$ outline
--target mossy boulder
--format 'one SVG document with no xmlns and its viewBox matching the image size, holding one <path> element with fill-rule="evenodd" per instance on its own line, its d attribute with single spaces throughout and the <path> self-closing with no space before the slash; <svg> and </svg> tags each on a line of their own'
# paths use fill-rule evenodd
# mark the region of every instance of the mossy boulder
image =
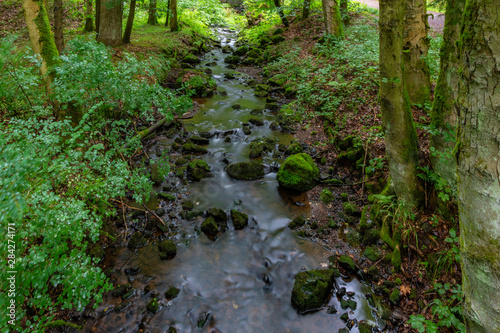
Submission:
<svg viewBox="0 0 500 333">
<path fill-rule="evenodd" d="M 287 79 L 287 76 L 284 74 L 278 74 L 268 79 L 269 84 L 273 86 L 282 86 L 286 83 Z"/>
<path fill-rule="evenodd" d="M 251 118 L 247 121 L 253 125 L 258 126 L 262 126 L 264 125 L 264 121 L 261 119 L 255 118 Z"/>
<path fill-rule="evenodd" d="M 286 40 L 285 39 L 283 36 L 279 35 L 275 35 L 271 37 L 271 43 L 273 44 L 277 44 Z"/>
<path fill-rule="evenodd" d="M 260 178 L 265 175 L 264 164 L 257 162 L 242 162 L 238 163 L 229 164 L 226 168 L 226 172 L 233 178 L 241 180 L 252 180 Z"/>
<path fill-rule="evenodd" d="M 166 174 L 163 173 L 164 170 L 169 170 L 167 169 L 162 167 L 159 163 L 155 162 L 151 165 L 151 179 L 154 183 L 158 185 L 160 184 L 164 181 Z"/>
<path fill-rule="evenodd" d="M 159 308 L 159 304 L 156 298 L 152 298 L 147 304 L 147 310 L 152 313 L 154 314 L 158 312 Z"/>
<path fill-rule="evenodd" d="M 238 56 L 242 56 L 246 55 L 249 49 L 248 48 L 246 45 L 244 45 L 236 49 L 233 53 L 234 55 Z"/>
<path fill-rule="evenodd" d="M 285 153 L 286 155 L 290 155 L 302 153 L 303 151 L 303 149 L 299 142 L 293 142 L 286 148 Z"/>
<path fill-rule="evenodd" d="M 390 293 L 389 298 L 390 302 L 394 305 L 396 305 L 400 302 L 401 298 L 401 294 L 399 289 L 397 288 L 396 288 Z"/>
<path fill-rule="evenodd" d="M 196 144 L 204 145 L 208 145 L 210 141 L 208 138 L 206 138 L 199 136 L 195 135 L 191 137 L 190 136 L 189 140 Z"/>
<path fill-rule="evenodd" d="M 176 199 L 174 195 L 167 193 L 163 192 L 159 192 L 161 193 L 157 193 L 159 194 L 157 195 L 165 200 L 170 201 L 175 201 L 175 199 Z"/>
<path fill-rule="evenodd" d="M 205 154 L 209 151 L 206 148 L 195 144 L 191 142 L 189 142 L 182 145 L 183 153 L 188 153 L 197 154 L 195 153 L 201 154 Z"/>
<path fill-rule="evenodd" d="M 200 63 L 200 60 L 196 56 L 192 54 L 189 54 L 185 56 L 182 61 L 184 63 L 192 64 L 196 64 Z"/>
<path fill-rule="evenodd" d="M 175 256 L 177 252 L 177 247 L 175 243 L 171 240 L 162 240 L 158 245 L 160 252 L 164 253 L 169 257 L 175 257 Z"/>
<path fill-rule="evenodd" d="M 261 56 L 262 52 L 261 50 L 257 48 L 254 48 L 250 50 L 247 54 L 248 57 L 255 58 L 259 58 Z"/>
<path fill-rule="evenodd" d="M 356 266 L 353 260 L 350 256 L 344 255 L 343 255 L 339 257 L 338 261 L 339 265 L 345 269 L 346 270 L 351 272 L 355 272 L 356 270 Z"/>
<path fill-rule="evenodd" d="M 334 201 L 335 198 L 331 191 L 328 189 L 323 189 L 323 190 L 320 195 L 320 200 L 324 203 L 329 203 L 333 201 Z"/>
<path fill-rule="evenodd" d="M 212 216 L 215 220 L 217 222 L 227 222 L 228 218 L 228 217 L 225 211 L 221 209 L 213 207 L 213 208 L 208 209 L 206 213 L 207 213 L 208 216 Z"/>
<path fill-rule="evenodd" d="M 248 57 L 244 59 L 243 59 L 241 63 L 244 65 L 248 66 L 252 65 L 256 63 L 257 59 L 256 59 L 252 57 Z"/>
<path fill-rule="evenodd" d="M 232 218 L 234 228 L 238 230 L 244 229 L 248 224 L 248 215 L 244 213 L 242 213 L 237 210 L 233 209 L 232 211 L 231 209 L 231 220 Z"/>
<path fill-rule="evenodd" d="M 290 189 L 300 191 L 306 191 L 312 188 L 317 184 L 319 177 L 319 170 L 312 159 L 311 156 L 305 153 L 290 155 L 280 167 L 277 174 L 277 180 L 280 186 Z"/>
<path fill-rule="evenodd" d="M 356 310 L 357 306 L 357 304 L 354 300 L 348 299 L 349 300 L 343 299 L 342 298 L 340 302 L 341 304 L 341 308 L 344 310 L 349 309 Z"/>
<path fill-rule="evenodd" d="M 175 287 L 170 287 L 165 293 L 165 298 L 169 300 L 175 299 L 179 295 L 180 291 L 181 290 Z"/>
<path fill-rule="evenodd" d="M 264 91 L 268 92 L 270 90 L 270 86 L 265 84 L 258 84 L 255 86 L 255 90 L 258 91 Z"/>
<path fill-rule="evenodd" d="M 187 200 L 182 203 L 182 209 L 186 211 L 190 211 L 194 209 L 194 203 L 191 201 Z"/>
<path fill-rule="evenodd" d="M 264 152 L 271 152 L 274 148 L 276 144 L 272 139 L 267 139 L 263 140 L 255 140 L 250 143 L 249 158 L 253 159 L 258 158 L 263 156 Z"/>
<path fill-rule="evenodd" d="M 266 97 L 270 94 L 268 92 L 263 90 L 264 91 L 255 91 L 254 96 L 259 97 Z"/>
<path fill-rule="evenodd" d="M 369 260 L 373 262 L 375 262 L 377 261 L 381 258 L 381 254 L 379 250 L 375 247 L 366 247 L 365 251 L 363 253 L 364 256 Z"/>
<path fill-rule="evenodd" d="M 284 33 L 284 29 L 282 28 L 277 28 L 273 33 L 273 35 L 277 35 L 282 34 Z"/>
<path fill-rule="evenodd" d="M 370 229 L 365 231 L 362 239 L 363 243 L 368 245 L 376 243 L 380 238 L 380 231 L 377 229 Z"/>
<path fill-rule="evenodd" d="M 288 224 L 288 227 L 291 229 L 296 229 L 305 225 L 306 220 L 301 216 L 298 216 Z"/>
<path fill-rule="evenodd" d="M 358 215 L 360 214 L 359 209 L 359 207 L 353 203 L 349 202 L 344 202 L 343 205 L 343 209 L 345 214 L 353 216 L 354 215 Z"/>
<path fill-rule="evenodd" d="M 295 278 L 295 282 L 292 291 L 292 298 L 291 296 L 292 305 L 301 313 L 309 312 L 321 308 L 325 302 L 332 288 L 334 280 L 334 271 L 330 268 L 325 270 L 312 270 L 298 273 Z"/>
<path fill-rule="evenodd" d="M 205 220 L 201 225 L 201 230 L 208 236 L 215 236 L 219 232 L 219 228 L 215 220 L 212 216 L 210 216 L 205 219 Z"/>
<path fill-rule="evenodd" d="M 145 237 L 143 236 L 141 232 L 136 231 L 132 236 L 129 241 L 128 246 L 130 248 L 139 248 L 143 247 L 147 245 L 147 241 Z"/>
<path fill-rule="evenodd" d="M 209 165 L 204 161 L 199 159 L 195 159 L 188 164 L 187 169 L 187 173 L 191 180 L 198 181 L 211 176 L 210 169 Z"/>
<path fill-rule="evenodd" d="M 176 81 L 176 87 L 182 89 L 186 91 L 193 91 L 193 96 L 198 97 L 205 97 L 212 96 L 216 91 L 217 86 L 215 80 L 209 75 L 201 71 L 192 69 L 186 69 L 181 71 Z"/>
<path fill-rule="evenodd" d="M 228 64 L 232 64 L 235 65 L 240 63 L 240 57 L 239 57 L 235 55 L 233 55 L 226 57 L 224 60 L 224 62 Z"/>
</svg>

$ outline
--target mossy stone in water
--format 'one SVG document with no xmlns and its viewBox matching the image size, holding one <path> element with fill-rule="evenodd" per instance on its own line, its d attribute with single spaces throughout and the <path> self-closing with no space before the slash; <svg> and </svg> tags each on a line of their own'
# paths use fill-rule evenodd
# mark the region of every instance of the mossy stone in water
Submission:
<svg viewBox="0 0 500 333">
<path fill-rule="evenodd" d="M 188 211 L 190 211 L 194 209 L 194 203 L 191 201 L 186 201 L 182 203 L 182 209 Z"/>
<path fill-rule="evenodd" d="M 167 193 L 163 192 L 159 192 L 161 193 L 158 193 L 158 196 L 168 201 L 175 201 L 175 199 L 176 199 L 174 195 Z"/>
<path fill-rule="evenodd" d="M 334 279 L 334 272 L 330 269 L 325 270 L 312 270 L 298 273 L 295 279 L 295 282 L 292 291 L 292 299 L 291 297 L 292 305 L 301 313 L 302 313 L 318 309 L 324 304 L 333 285 Z"/>
<path fill-rule="evenodd" d="M 215 220 L 212 216 L 209 216 L 201 225 L 201 230 L 208 236 L 214 236 L 219 232 L 219 228 Z"/>
<path fill-rule="evenodd" d="M 176 87 L 188 90 L 194 91 L 194 97 L 205 97 L 212 96 L 215 92 L 217 88 L 216 81 L 209 75 L 199 70 L 191 69 L 184 69 L 179 75 L 176 81 Z"/>
<path fill-rule="evenodd" d="M 239 63 L 240 61 L 240 57 L 233 55 L 226 57 L 224 60 L 225 63 L 235 65 Z"/>
<path fill-rule="evenodd" d="M 298 154 L 292 155 L 286 159 L 284 163 L 280 167 L 277 176 L 277 180 L 280 186 L 299 191 L 307 191 L 315 186 L 319 178 L 319 170 L 310 156 L 305 153 L 300 153 Z"/>
<path fill-rule="evenodd" d="M 262 90 L 263 91 L 256 91 L 254 94 L 254 96 L 259 97 L 266 97 L 270 94 L 266 91 Z"/>
<path fill-rule="evenodd" d="M 300 227 L 304 225 L 305 225 L 305 219 L 301 216 L 297 216 L 293 221 L 289 223 L 288 227 L 291 229 L 295 229 Z"/>
<path fill-rule="evenodd" d="M 184 63 L 192 64 L 196 64 L 200 63 L 200 61 L 196 56 L 192 54 L 189 54 L 185 56 L 182 61 Z"/>
<path fill-rule="evenodd" d="M 204 147 L 202 147 L 197 145 L 190 142 L 183 144 L 182 147 L 184 153 L 198 153 L 205 154 L 209 151 Z"/>
<path fill-rule="evenodd" d="M 248 47 L 245 45 L 244 45 L 240 47 L 235 50 L 233 54 L 237 56 L 242 56 L 246 55 L 248 51 Z"/>
<path fill-rule="evenodd" d="M 225 211 L 221 209 L 213 207 L 208 210 L 207 211 L 207 215 L 211 216 L 218 222 L 227 222 L 228 218 L 228 217 Z"/>
<path fill-rule="evenodd" d="M 165 295 L 166 299 L 170 300 L 174 299 L 179 295 L 180 291 L 181 290 L 175 287 L 170 287 L 165 293 Z"/>
<path fill-rule="evenodd" d="M 140 248 L 145 246 L 146 244 L 147 246 L 147 241 L 140 232 L 135 232 L 130 239 L 128 245 L 129 248 Z"/>
<path fill-rule="evenodd" d="M 233 222 L 233 226 L 238 230 L 244 229 L 248 224 L 248 215 L 244 213 L 242 213 L 237 210 L 233 209 L 232 211 L 231 209 L 231 218 Z"/>
<path fill-rule="evenodd" d="M 345 269 L 351 272 L 355 272 L 356 271 L 356 267 L 354 262 L 352 258 L 346 255 L 342 255 L 338 260 L 339 265 Z"/>
<path fill-rule="evenodd" d="M 202 160 L 198 159 L 195 159 L 188 164 L 187 171 L 188 175 L 191 179 L 195 181 L 199 181 L 210 176 L 210 168 L 206 162 Z"/>
<path fill-rule="evenodd" d="M 242 162 L 238 163 L 229 164 L 226 168 L 226 172 L 233 178 L 241 180 L 252 180 L 260 178 L 265 175 L 264 164 L 257 162 Z"/>
<path fill-rule="evenodd" d="M 285 154 L 289 155 L 298 154 L 303 152 L 303 149 L 301 145 L 297 142 L 293 142 L 293 143 L 289 145 L 285 151 Z"/>
<path fill-rule="evenodd" d="M 152 298 L 147 304 L 147 310 L 152 313 L 154 314 L 158 312 L 159 306 L 159 304 L 156 298 Z"/>
<path fill-rule="evenodd" d="M 344 311 L 345 310 L 349 308 L 353 310 L 356 310 L 357 306 L 357 303 L 353 300 L 348 299 L 350 300 L 341 299 L 341 307 Z"/>
<path fill-rule="evenodd" d="M 329 203 L 333 201 L 334 200 L 334 196 L 330 190 L 326 189 L 325 189 L 321 192 L 320 196 L 320 200 L 324 203 Z"/>
<path fill-rule="evenodd" d="M 258 84 L 255 86 L 255 90 L 258 91 L 264 91 L 268 92 L 270 88 L 270 86 L 265 84 Z"/>
<path fill-rule="evenodd" d="M 177 247 L 175 243 L 171 240 L 164 240 L 160 242 L 158 246 L 160 251 L 161 252 L 165 253 L 167 256 L 172 257 L 176 255 L 177 251 Z"/>
</svg>

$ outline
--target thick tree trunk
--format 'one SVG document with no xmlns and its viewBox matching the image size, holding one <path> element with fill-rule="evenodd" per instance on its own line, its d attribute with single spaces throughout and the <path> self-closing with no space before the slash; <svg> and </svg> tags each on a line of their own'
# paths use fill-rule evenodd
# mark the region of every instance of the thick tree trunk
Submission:
<svg viewBox="0 0 500 333">
<path fill-rule="evenodd" d="M 101 0 L 94 0 L 96 1 L 95 5 L 95 9 L 96 13 L 95 18 L 96 30 L 97 34 L 99 34 L 100 24 L 100 16 Z"/>
<path fill-rule="evenodd" d="M 273 0 L 281 20 L 284 26 L 287 27 L 289 26 L 289 23 L 284 13 L 282 6 L 280 2 L 280 0 Z"/>
<path fill-rule="evenodd" d="M 127 24 L 125 30 L 123 38 L 123 43 L 126 44 L 130 43 L 130 39 L 135 15 L 136 4 L 136 0 L 131 0 L 130 2 L 130 6 L 129 15 L 127 20 Z"/>
<path fill-rule="evenodd" d="M 461 62 L 459 103 L 458 160 L 458 185 L 459 197 L 463 286 L 465 300 L 463 305 L 467 331 L 472 333 L 493 332 L 500 332 L 500 181 L 499 177 L 500 163 L 500 28 L 499 20 L 500 6 L 499 0 L 475 0 L 466 2 L 461 31 L 460 48 Z"/>
<path fill-rule="evenodd" d="M 311 0 L 304 0 L 303 5 L 302 15 L 302 19 L 304 20 L 308 18 L 310 14 L 310 10 Z"/>
<path fill-rule="evenodd" d="M 54 0 L 54 27 L 55 43 L 59 54 L 61 54 L 64 47 L 63 24 L 63 4 L 62 0 Z"/>
<path fill-rule="evenodd" d="M 427 29 L 428 25 L 427 20 L 426 0 L 405 0 L 404 40 L 404 52 L 403 57 L 405 69 L 405 80 L 411 103 L 423 103 L 429 100 L 431 84 L 430 79 L 430 70 L 424 58 L 428 56 L 429 44 Z"/>
<path fill-rule="evenodd" d="M 178 31 L 179 29 L 177 18 L 177 0 L 170 0 L 170 10 L 171 14 L 170 21 L 170 28 L 172 32 Z"/>
<path fill-rule="evenodd" d="M 150 0 L 149 3 L 149 8 L 148 21 L 147 23 L 151 25 L 156 25 L 158 24 L 157 13 L 157 0 Z"/>
<path fill-rule="evenodd" d="M 92 0 L 86 0 L 86 17 L 84 31 L 89 32 L 95 31 L 94 30 L 94 24 L 92 16 L 93 12 L 93 7 L 92 9 L 93 3 L 92 5 Z"/>
<path fill-rule="evenodd" d="M 417 205 L 420 197 L 418 189 L 417 172 L 418 161 L 417 148 L 417 138 L 407 94 L 405 87 L 402 58 L 403 44 L 403 28 L 404 0 L 380 0 L 380 9 L 379 25 L 380 37 L 380 103 L 382 119 L 385 135 L 386 153 L 388 158 L 390 174 L 393 188 L 398 198 L 410 205 Z"/>
<path fill-rule="evenodd" d="M 447 0 L 447 4 L 443 37 L 443 41 L 440 53 L 440 74 L 435 88 L 434 99 L 431 115 L 431 122 L 435 128 L 435 132 L 431 137 L 430 144 L 437 153 L 431 155 L 431 161 L 435 172 L 445 179 L 448 184 L 451 188 L 456 189 L 456 161 L 451 152 L 455 145 L 453 133 L 456 129 L 458 117 L 457 108 L 459 73 L 459 62 L 460 56 L 457 45 L 460 35 L 460 30 L 462 18 L 462 14 L 465 6 L 465 0 Z"/>
<path fill-rule="evenodd" d="M 171 0 L 168 0 L 167 3 L 167 9 L 166 13 L 165 26 L 167 27 L 169 26 L 170 16 L 171 10 L 170 12 Z"/>
<path fill-rule="evenodd" d="M 341 15 L 340 16 L 339 0 L 322 0 L 323 12 L 324 15 L 325 27 L 327 34 L 331 34 L 337 37 L 343 37 L 343 29 Z"/>
<path fill-rule="evenodd" d="M 122 44 L 122 27 L 123 5 L 121 0 L 101 0 L 100 7 L 100 17 L 99 30 L 97 36 L 97 41 L 104 43 L 106 45 L 114 47 Z"/>
<path fill-rule="evenodd" d="M 54 37 L 52 33 L 46 9 L 43 1 L 27 0 L 23 0 L 22 4 L 31 43 L 34 53 L 40 56 L 42 60 L 42 64 L 40 70 L 47 87 L 47 89 L 50 93 L 50 86 L 52 79 L 48 71 L 57 61 L 59 54 L 55 44 Z"/>
</svg>

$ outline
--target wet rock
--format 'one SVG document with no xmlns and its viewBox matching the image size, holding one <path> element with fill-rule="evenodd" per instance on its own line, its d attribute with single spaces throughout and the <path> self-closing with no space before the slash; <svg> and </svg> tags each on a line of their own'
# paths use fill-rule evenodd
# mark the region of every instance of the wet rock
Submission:
<svg viewBox="0 0 500 333">
<path fill-rule="evenodd" d="M 145 246 L 146 244 L 147 246 L 147 241 L 146 239 L 140 232 L 136 231 L 129 240 L 128 245 L 129 248 L 140 248 Z"/>
<path fill-rule="evenodd" d="M 251 133 L 251 131 L 249 127 L 248 126 L 244 126 L 243 125 L 242 130 L 245 135 L 250 135 Z"/>
<path fill-rule="evenodd" d="M 147 304 L 147 310 L 152 313 L 154 314 L 158 312 L 159 308 L 159 304 L 156 298 L 152 298 Z"/>
<path fill-rule="evenodd" d="M 198 318 L 197 323 L 197 328 L 202 329 L 204 328 L 212 322 L 212 314 L 209 312 L 205 312 Z"/>
<path fill-rule="evenodd" d="M 345 327 L 340 329 L 339 329 L 338 333 L 349 333 L 349 329 Z M 347 323 L 348 318 L 346 321 Z M 347 315 L 347 313 L 344 314 Z M 341 318 L 342 320 L 342 317 Z"/>
<path fill-rule="evenodd" d="M 184 201 L 182 204 L 182 209 L 188 211 L 190 211 L 194 209 L 194 203 L 191 201 Z"/>
<path fill-rule="evenodd" d="M 175 256 L 177 252 L 177 247 L 175 243 L 171 240 L 162 240 L 158 245 L 160 253 L 164 253 L 166 257 L 172 258 L 175 257 Z"/>
<path fill-rule="evenodd" d="M 172 326 L 170 326 L 167 332 L 168 333 L 176 333 L 178 332 L 177 328 L 176 328 Z"/>
<path fill-rule="evenodd" d="M 244 45 L 236 49 L 233 53 L 234 55 L 239 56 L 243 56 L 247 54 L 248 50 L 248 46 Z"/>
<path fill-rule="evenodd" d="M 213 72 L 210 68 L 207 68 L 203 69 L 204 73 L 209 74 L 209 75 L 213 73 Z"/>
<path fill-rule="evenodd" d="M 231 136 L 230 138 L 229 136 L 225 138 L 224 141 L 224 142 L 228 143 L 232 141 Z"/>
<path fill-rule="evenodd" d="M 346 270 L 351 272 L 355 272 L 356 270 L 356 266 L 353 260 L 350 256 L 344 255 L 342 255 L 338 260 L 339 265 L 345 269 Z"/>
<path fill-rule="evenodd" d="M 125 268 L 125 273 L 128 275 L 132 276 L 138 274 L 140 272 L 140 268 L 138 267 L 131 267 L 126 269 Z"/>
<path fill-rule="evenodd" d="M 224 60 L 225 63 L 235 65 L 239 63 L 240 61 L 240 57 L 233 55 L 226 57 Z"/>
<path fill-rule="evenodd" d="M 167 300 L 171 300 L 177 298 L 181 290 L 175 287 L 170 287 L 165 293 L 165 297 Z"/>
<path fill-rule="evenodd" d="M 234 163 L 227 166 L 225 170 L 231 177 L 236 179 L 243 180 L 252 180 L 260 178 L 265 175 L 264 164 L 257 162 L 242 162 L 238 163 Z"/>
<path fill-rule="evenodd" d="M 192 64 L 196 64 L 200 63 L 200 61 L 196 56 L 192 54 L 189 54 L 185 56 L 182 61 L 184 63 Z"/>
<path fill-rule="evenodd" d="M 164 181 L 166 174 L 162 172 L 166 171 L 156 162 L 151 165 L 151 179 L 156 185 L 160 184 Z"/>
<path fill-rule="evenodd" d="M 179 75 L 176 81 L 176 88 L 194 91 L 194 96 L 199 97 L 205 97 L 212 96 L 215 92 L 217 87 L 216 82 L 213 78 L 202 71 L 198 70 L 190 69 L 184 69 Z"/>
<path fill-rule="evenodd" d="M 163 192 L 159 192 L 158 195 L 160 197 L 168 201 L 175 201 L 175 199 L 176 199 L 174 195 L 167 193 Z"/>
<path fill-rule="evenodd" d="M 270 86 L 265 84 L 258 84 L 255 86 L 255 90 L 258 91 L 264 91 L 268 92 L 270 90 Z"/>
<path fill-rule="evenodd" d="M 327 309 L 327 313 L 329 314 L 333 314 L 337 313 L 337 308 L 336 310 L 335 306 L 329 306 Z"/>
<path fill-rule="evenodd" d="M 210 141 L 208 138 L 206 138 L 199 136 L 192 136 L 191 138 L 190 136 L 190 141 L 191 141 L 196 144 L 201 145 L 208 145 Z"/>
<path fill-rule="evenodd" d="M 342 297 L 345 295 L 346 295 L 346 288 L 344 287 L 342 287 L 338 289 L 336 293 L 336 296 L 341 298 Z"/>
<path fill-rule="evenodd" d="M 341 320 L 345 322 L 348 322 L 349 320 L 349 316 L 347 312 L 343 314 L 340 317 Z M 348 329 L 347 332 L 349 332 Z M 340 333 L 340 329 L 339 332 Z"/>
<path fill-rule="evenodd" d="M 227 222 L 228 218 L 228 217 L 224 210 L 217 208 L 214 207 L 207 210 L 207 212 L 206 212 L 208 216 L 212 216 L 215 220 L 217 222 Z"/>
<path fill-rule="evenodd" d="M 249 152 L 249 158 L 253 159 L 258 158 L 263 156 L 264 152 L 269 152 L 273 150 L 276 144 L 272 139 L 267 139 L 265 140 L 255 140 L 250 143 Z"/>
<path fill-rule="evenodd" d="M 264 121 L 260 119 L 256 118 L 251 118 L 247 121 L 250 123 L 256 126 L 262 126 L 264 125 Z"/>
<path fill-rule="evenodd" d="M 224 75 L 224 79 L 225 78 L 230 80 L 235 79 L 235 75 L 232 73 L 225 73 Z"/>
<path fill-rule="evenodd" d="M 300 227 L 304 226 L 306 221 L 305 220 L 302 216 L 298 216 L 292 221 L 288 224 L 288 228 L 292 229 L 296 229 Z"/>
<path fill-rule="evenodd" d="M 195 153 L 206 154 L 208 151 L 205 147 L 199 146 L 193 143 L 186 143 L 182 145 L 183 153 Z"/>
<path fill-rule="evenodd" d="M 344 311 L 345 310 L 349 308 L 353 310 L 356 310 L 357 306 L 357 303 L 353 300 L 348 300 L 342 299 L 340 303 L 341 303 L 341 307 Z"/>
<path fill-rule="evenodd" d="M 189 160 L 185 158 L 180 158 L 178 159 L 173 163 L 177 166 L 184 166 L 188 164 L 189 162 Z"/>
<path fill-rule="evenodd" d="M 181 68 L 184 69 L 192 69 L 195 67 L 191 64 L 187 63 L 181 63 Z"/>
<path fill-rule="evenodd" d="M 381 257 L 381 254 L 379 250 L 375 247 L 367 247 L 363 253 L 364 256 L 369 260 L 373 262 L 374 262 L 378 261 Z"/>
<path fill-rule="evenodd" d="M 259 115 L 263 113 L 263 110 L 261 109 L 254 109 L 250 111 L 250 114 L 253 115 Z"/>
<path fill-rule="evenodd" d="M 358 326 L 359 333 L 371 333 L 372 331 L 373 326 L 363 321 L 361 321 Z"/>
<path fill-rule="evenodd" d="M 278 130 L 279 129 L 279 125 L 275 122 L 274 121 L 270 123 L 269 128 L 274 131 Z"/>
<path fill-rule="evenodd" d="M 305 153 L 299 153 L 301 154 L 290 155 L 280 167 L 277 176 L 277 180 L 280 186 L 297 191 L 306 191 L 312 188 L 317 184 L 319 176 L 319 170 L 310 156 Z"/>
<path fill-rule="evenodd" d="M 299 142 L 294 142 L 290 144 L 285 151 L 285 154 L 288 155 L 298 154 L 303 152 L 303 149 Z"/>
<path fill-rule="evenodd" d="M 241 105 L 239 104 L 235 104 L 231 106 L 232 108 L 236 110 L 241 109 Z"/>
<path fill-rule="evenodd" d="M 334 196 L 330 190 L 326 189 L 325 189 L 321 192 L 320 196 L 320 200 L 324 203 L 329 203 L 335 200 Z"/>
<path fill-rule="evenodd" d="M 280 109 L 278 104 L 276 103 L 266 103 L 265 108 L 271 111 L 278 111 Z"/>
<path fill-rule="evenodd" d="M 248 57 L 254 58 L 256 59 L 260 57 L 262 53 L 262 51 L 261 50 L 257 48 L 254 48 L 250 50 L 247 54 Z"/>
<path fill-rule="evenodd" d="M 114 288 L 112 292 L 111 293 L 113 297 L 121 297 L 125 295 L 131 291 L 132 290 L 133 290 L 130 284 L 123 284 Z"/>
<path fill-rule="evenodd" d="M 232 52 L 232 48 L 229 46 L 227 45 L 222 47 L 222 52 L 225 53 L 230 53 Z"/>
<path fill-rule="evenodd" d="M 199 181 L 203 179 L 211 176 L 210 169 L 210 168 L 206 162 L 202 160 L 196 159 L 195 159 L 188 164 L 187 169 L 187 173 L 190 179 L 194 180 L 195 181 Z"/>
<path fill-rule="evenodd" d="M 118 313 L 122 312 L 127 309 L 131 305 L 131 301 L 121 302 L 118 306 L 115 307 L 114 311 Z"/>
<path fill-rule="evenodd" d="M 232 211 L 231 209 L 231 220 L 232 218 L 234 228 L 238 230 L 244 229 L 248 224 L 248 215 L 244 213 L 242 213 L 237 210 L 233 209 Z"/>
<path fill-rule="evenodd" d="M 267 91 L 261 90 L 263 91 L 256 91 L 254 94 L 254 96 L 259 97 L 267 97 L 269 95 Z"/>
<path fill-rule="evenodd" d="M 201 225 L 201 230 L 208 236 L 215 236 L 219 232 L 219 228 L 217 224 L 212 216 L 207 217 L 205 220 Z"/>
<path fill-rule="evenodd" d="M 295 282 L 292 291 L 292 305 L 301 313 L 302 313 L 318 309 L 323 305 L 333 285 L 334 279 L 333 270 L 329 269 L 325 270 L 312 270 L 298 273 L 295 279 Z"/>
</svg>

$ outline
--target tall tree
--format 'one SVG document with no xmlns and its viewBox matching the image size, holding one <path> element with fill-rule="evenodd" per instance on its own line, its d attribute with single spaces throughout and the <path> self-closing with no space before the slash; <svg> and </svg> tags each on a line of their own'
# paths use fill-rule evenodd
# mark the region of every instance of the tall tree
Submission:
<svg viewBox="0 0 500 333">
<path fill-rule="evenodd" d="M 168 27 L 169 25 L 170 15 L 171 13 L 170 8 L 171 4 L 171 0 L 168 0 L 167 3 L 166 17 L 165 22 L 165 26 Z"/>
<path fill-rule="evenodd" d="M 94 30 L 94 24 L 92 16 L 93 14 L 93 1 L 91 0 L 86 0 L 86 15 L 84 31 L 89 32 L 95 31 Z"/>
<path fill-rule="evenodd" d="M 32 47 L 34 52 L 42 58 L 42 64 L 40 70 L 48 91 L 50 92 L 50 86 L 52 79 L 49 70 L 57 61 L 59 54 L 55 44 L 54 37 L 52 33 L 47 11 L 43 1 L 29 0 L 23 0 L 22 5 Z"/>
<path fill-rule="evenodd" d="M 304 20 L 308 18 L 310 14 L 310 10 L 311 0 L 304 0 L 303 5 L 302 15 L 302 19 Z"/>
<path fill-rule="evenodd" d="M 403 51 L 403 28 L 404 0 L 380 0 L 379 30 L 380 34 L 380 104 L 382 119 L 385 135 L 386 152 L 389 163 L 389 169 L 393 188 L 398 198 L 410 205 L 418 205 L 419 198 L 417 171 L 418 160 L 417 147 L 417 138 L 404 81 L 402 57 Z"/>
<path fill-rule="evenodd" d="M 278 14 L 284 26 L 287 27 L 289 26 L 289 23 L 287 18 L 285 14 L 282 6 L 280 2 L 280 0 L 273 0 L 274 4 L 275 5 L 278 12 Z"/>
<path fill-rule="evenodd" d="M 158 24 L 157 11 L 157 0 L 150 0 L 149 2 L 148 21 L 147 23 L 151 25 L 156 25 Z"/>
<path fill-rule="evenodd" d="M 55 43 L 59 54 L 61 54 L 64 47 L 63 24 L 63 1 L 61 0 L 54 0 L 54 27 Z"/>
<path fill-rule="evenodd" d="M 459 64 L 460 56 L 457 45 L 460 35 L 460 30 L 462 18 L 462 14 L 465 6 L 465 0 L 447 0 L 445 20 L 443 35 L 443 41 L 440 52 L 440 73 L 437 82 L 434 94 L 434 100 L 431 113 L 431 121 L 435 129 L 431 137 L 430 143 L 436 153 L 431 154 L 431 161 L 435 172 L 446 180 L 447 184 L 456 190 L 456 160 L 449 153 L 454 147 L 455 143 L 454 140 L 456 127 L 458 118 L 457 106 L 459 75 Z"/>
<path fill-rule="evenodd" d="M 130 39 L 135 15 L 136 4 L 136 0 L 131 0 L 130 3 L 130 8 L 126 26 L 123 38 L 123 43 L 126 44 L 130 43 Z"/>
<path fill-rule="evenodd" d="M 429 47 L 427 15 L 427 8 L 426 0 L 406 0 L 404 12 L 405 13 L 404 22 L 404 47 L 405 51 L 403 56 L 405 71 L 405 80 L 411 103 L 422 103 L 429 99 L 431 86 L 429 66 L 425 60 L 428 54 Z"/>
<path fill-rule="evenodd" d="M 96 9 L 95 10 L 96 13 L 95 16 L 96 32 L 99 33 L 100 25 L 100 16 L 101 0 L 94 0 L 96 1 L 95 6 Z"/>
<path fill-rule="evenodd" d="M 178 31 L 179 29 L 177 18 L 177 0 L 170 0 L 170 14 L 171 12 L 170 19 L 170 28 L 172 32 Z"/>
<path fill-rule="evenodd" d="M 323 11 L 324 17 L 325 27 L 327 34 L 331 34 L 337 37 L 343 37 L 343 29 L 342 22 L 339 5 L 339 0 L 322 0 Z"/>
<path fill-rule="evenodd" d="M 499 179 L 500 121 L 500 2 L 496 0 L 466 0 L 460 40 L 461 69 L 460 74 L 458 150 L 457 160 L 458 166 L 458 183 L 461 239 L 462 279 L 465 300 L 463 306 L 467 332 L 475 333 L 490 332 L 500 332 L 500 183 Z"/>
<path fill-rule="evenodd" d="M 97 36 L 97 41 L 101 42 L 109 46 L 118 46 L 122 44 L 122 27 L 123 5 L 121 0 L 100 0 L 99 28 Z"/>
</svg>

